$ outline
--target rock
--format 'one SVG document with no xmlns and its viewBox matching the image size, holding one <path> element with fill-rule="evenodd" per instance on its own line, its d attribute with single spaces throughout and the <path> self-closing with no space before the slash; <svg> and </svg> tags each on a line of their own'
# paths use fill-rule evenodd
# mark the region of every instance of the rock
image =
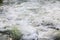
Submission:
<svg viewBox="0 0 60 40">
<path fill-rule="evenodd" d="M 54 35 L 53 38 L 55 40 L 60 40 L 60 30 L 58 31 L 57 31 L 52 35 Z"/>
</svg>

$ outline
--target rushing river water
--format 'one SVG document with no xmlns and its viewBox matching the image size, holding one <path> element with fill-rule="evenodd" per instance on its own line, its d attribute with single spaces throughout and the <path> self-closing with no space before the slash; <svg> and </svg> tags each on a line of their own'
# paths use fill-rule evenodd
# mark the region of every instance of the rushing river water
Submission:
<svg viewBox="0 0 60 40">
<path fill-rule="evenodd" d="M 9 30 L 11 30 L 11 28 L 13 28 L 15 26 L 20 30 L 23 35 L 21 39 L 22 40 L 56 40 L 55 37 L 58 36 L 58 33 L 60 38 L 60 30 L 59 32 L 60 28 L 60 1 L 58 0 L 3 0 L 3 6 L 0 7 L 0 16 L 1 14 L 0 19 L 0 26 L 1 30 L 5 30 L 2 28 L 5 28 Z"/>
</svg>

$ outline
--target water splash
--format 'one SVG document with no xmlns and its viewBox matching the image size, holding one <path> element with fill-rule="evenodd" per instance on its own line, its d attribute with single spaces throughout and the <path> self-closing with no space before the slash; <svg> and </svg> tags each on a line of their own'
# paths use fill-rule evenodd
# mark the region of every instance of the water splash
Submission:
<svg viewBox="0 0 60 40">
<path fill-rule="evenodd" d="M 60 2 L 53 0 L 54 1 L 50 0 L 5 0 L 3 1 L 5 5 L 2 6 L 3 10 L 3 14 L 4 12 L 5 16 L 4 15 L 1 19 L 0 17 L 1 21 L 0 23 L 2 24 L 0 26 L 2 27 L 6 27 L 7 26 L 11 28 L 12 28 L 13 25 L 18 25 L 18 27 L 17 28 L 22 31 L 23 35 L 23 36 L 22 40 L 41 40 L 39 39 L 44 40 L 50 39 L 48 40 L 53 39 L 51 37 L 55 36 L 53 35 L 55 31 L 56 34 L 56 29 L 53 29 L 54 26 L 55 28 L 57 28 L 55 27 L 60 28 L 59 25 L 60 27 L 60 17 L 59 19 L 60 15 L 59 12 L 60 14 Z M 20 4 L 20 2 L 21 2 L 21 3 Z M 4 20 L 4 18 L 5 18 L 5 19 Z M 52 24 L 53 24 L 53 25 L 52 26 Z"/>
</svg>

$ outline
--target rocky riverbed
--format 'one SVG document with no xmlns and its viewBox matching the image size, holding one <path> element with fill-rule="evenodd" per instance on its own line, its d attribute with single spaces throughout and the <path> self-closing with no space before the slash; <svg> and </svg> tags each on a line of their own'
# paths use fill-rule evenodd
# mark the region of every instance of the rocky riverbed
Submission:
<svg viewBox="0 0 60 40">
<path fill-rule="evenodd" d="M 8 6 L 7 4 L 4 4 L 4 5 L 0 7 L 0 30 L 4 30 L 2 31 L 7 30 L 13 30 L 11 29 L 15 27 L 18 28 L 19 32 L 21 32 L 23 34 L 21 40 L 57 40 L 56 37 L 59 37 L 60 39 L 60 1 L 52 0 L 54 1 L 50 0 L 52 1 L 48 0 L 50 1 L 46 0 L 39 0 L 31 1 L 33 0 L 29 1 L 28 0 L 26 1 L 20 1 L 23 3 L 18 3 L 16 0 L 16 4 L 14 1 L 11 1 L 15 3 L 11 4 L 9 2 Z M 59 38 L 58 40 L 60 40 Z"/>
</svg>

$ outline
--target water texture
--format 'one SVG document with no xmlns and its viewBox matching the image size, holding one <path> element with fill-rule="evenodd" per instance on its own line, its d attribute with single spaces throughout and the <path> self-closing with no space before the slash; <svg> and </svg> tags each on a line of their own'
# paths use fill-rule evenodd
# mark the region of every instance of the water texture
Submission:
<svg viewBox="0 0 60 40">
<path fill-rule="evenodd" d="M 0 19 L 0 29 L 3 30 L 4 30 L 5 26 L 7 31 L 8 28 L 8 30 L 12 30 L 10 29 L 14 27 L 12 26 L 15 26 L 20 30 L 23 35 L 21 39 L 22 40 L 57 40 L 57 39 L 55 39 L 57 35 L 58 37 L 58 33 L 60 38 L 60 0 L 3 0 L 3 6 L 0 7 L 0 16 L 1 14 Z M 58 39 L 59 40 L 60 40 L 60 39 Z"/>
</svg>

